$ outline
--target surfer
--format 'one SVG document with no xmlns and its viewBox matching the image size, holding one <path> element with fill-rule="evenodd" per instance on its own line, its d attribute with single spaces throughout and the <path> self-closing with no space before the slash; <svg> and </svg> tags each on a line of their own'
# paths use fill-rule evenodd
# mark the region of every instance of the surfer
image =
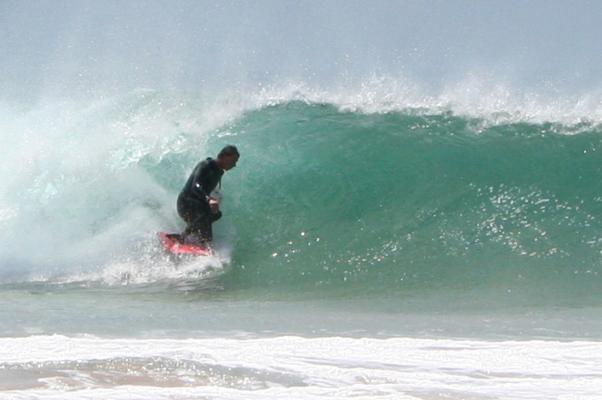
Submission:
<svg viewBox="0 0 602 400">
<path fill-rule="evenodd" d="M 212 223 L 221 218 L 222 214 L 219 208 L 219 198 L 210 195 L 219 184 L 221 188 L 221 178 L 224 172 L 235 167 L 239 158 L 238 149 L 232 145 L 226 145 L 219 153 L 216 159 L 209 157 L 197 164 L 180 193 L 177 200 L 177 211 L 180 217 L 186 222 L 187 226 L 182 235 L 183 242 L 188 244 L 205 245 L 212 240 Z"/>
</svg>

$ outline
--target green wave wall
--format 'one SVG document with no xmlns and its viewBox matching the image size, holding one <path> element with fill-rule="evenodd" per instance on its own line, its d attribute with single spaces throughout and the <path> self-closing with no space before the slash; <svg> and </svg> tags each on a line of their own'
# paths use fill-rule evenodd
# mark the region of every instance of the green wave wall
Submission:
<svg viewBox="0 0 602 400">
<path fill-rule="evenodd" d="M 523 287 L 537 286 L 553 290 L 600 290 L 602 211 L 601 156 L 602 132 L 598 126 L 514 123 L 491 125 L 485 121 L 442 113 L 431 115 L 412 111 L 371 114 L 338 111 L 334 106 L 293 102 L 252 111 L 218 132 L 210 144 L 216 149 L 226 141 L 239 145 L 242 155 L 237 171 L 224 177 L 226 223 L 233 228 L 234 266 L 226 278 L 228 284 L 245 287 L 279 286 L 287 290 L 300 287 L 339 287 L 369 291 L 432 288 L 467 288 L 488 286 Z"/>
</svg>

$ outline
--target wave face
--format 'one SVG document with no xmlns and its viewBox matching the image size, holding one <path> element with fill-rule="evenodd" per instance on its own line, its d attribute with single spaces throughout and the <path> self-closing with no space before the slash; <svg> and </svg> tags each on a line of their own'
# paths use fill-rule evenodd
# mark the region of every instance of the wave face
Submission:
<svg viewBox="0 0 602 400">
<path fill-rule="evenodd" d="M 244 149 L 240 172 L 224 179 L 226 190 L 236 196 L 229 203 L 237 229 L 235 261 L 245 267 L 234 272 L 241 284 L 310 285 L 357 285 L 377 291 L 386 288 L 468 288 L 478 285 L 506 285 L 508 289 L 546 286 L 565 291 L 599 288 L 600 259 L 602 250 L 600 214 L 602 210 L 600 148 L 602 132 L 596 125 L 564 126 L 556 124 L 508 123 L 488 126 L 483 120 L 444 113 L 433 114 L 408 111 L 368 114 L 341 111 L 330 105 L 290 102 L 249 113 L 228 129 L 238 135 L 232 139 Z"/>
<path fill-rule="evenodd" d="M 228 271 L 220 276 L 225 288 L 287 291 L 312 289 L 351 294 L 464 291 L 481 288 L 512 298 L 598 302 L 594 293 L 600 289 L 602 185 L 600 181 L 602 130 L 595 122 L 565 123 L 497 120 L 432 109 L 401 108 L 371 113 L 326 102 L 291 100 L 234 107 L 236 112 L 217 111 L 198 99 L 169 99 L 152 92 L 137 92 L 118 101 L 97 104 L 76 113 L 50 107 L 2 121 L 7 131 L 25 129 L 26 135 L 4 140 L 0 218 L 2 242 L 0 276 L 5 281 L 106 278 L 106 274 L 128 275 L 152 281 L 171 277 L 152 235 L 158 230 L 182 228 L 174 209 L 175 198 L 189 171 L 199 159 L 215 153 L 225 142 L 238 145 L 242 154 L 240 165 L 223 178 L 224 218 L 216 226 L 218 246 L 228 248 Z M 203 274 L 192 268 L 188 278 L 203 279 Z"/>
</svg>

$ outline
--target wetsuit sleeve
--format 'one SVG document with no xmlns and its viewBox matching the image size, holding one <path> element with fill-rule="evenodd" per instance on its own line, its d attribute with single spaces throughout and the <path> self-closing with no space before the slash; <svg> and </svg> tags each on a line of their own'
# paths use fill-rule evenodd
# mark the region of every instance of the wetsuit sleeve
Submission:
<svg viewBox="0 0 602 400">
<path fill-rule="evenodd" d="M 201 162 L 197 167 L 193 173 L 192 191 L 201 199 L 204 201 L 208 201 L 205 199 L 209 196 L 208 189 L 208 183 L 209 177 L 211 170 L 209 163 L 205 162 Z"/>
</svg>

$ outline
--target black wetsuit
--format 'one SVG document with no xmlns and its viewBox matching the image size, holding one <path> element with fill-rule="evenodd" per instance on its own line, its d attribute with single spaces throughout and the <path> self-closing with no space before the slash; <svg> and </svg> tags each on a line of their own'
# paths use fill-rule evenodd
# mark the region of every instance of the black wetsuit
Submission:
<svg viewBox="0 0 602 400">
<path fill-rule="evenodd" d="M 212 213 L 209 205 L 208 198 L 210 194 L 220 182 L 224 172 L 217 164 L 215 160 L 211 158 L 207 158 L 199 163 L 194 169 L 177 199 L 177 209 L 179 216 L 188 224 L 184 233 L 185 238 L 192 234 L 198 239 L 202 241 L 212 241 L 212 223 L 221 218 L 221 212 L 216 213 Z"/>
</svg>

